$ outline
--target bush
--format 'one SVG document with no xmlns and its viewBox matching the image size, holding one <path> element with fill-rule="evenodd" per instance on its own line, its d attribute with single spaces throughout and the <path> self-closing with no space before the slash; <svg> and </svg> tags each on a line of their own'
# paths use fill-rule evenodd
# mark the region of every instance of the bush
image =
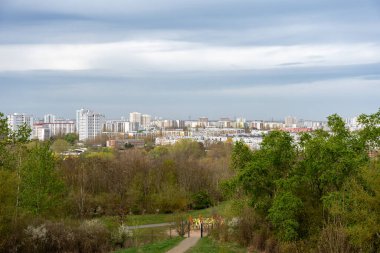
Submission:
<svg viewBox="0 0 380 253">
<path fill-rule="evenodd" d="M 187 216 L 181 215 L 176 215 L 175 219 L 176 227 L 175 225 L 176 232 L 177 232 L 179 236 L 183 237 L 184 236 L 188 233 L 189 229 L 189 222 L 186 217 Z"/>
<path fill-rule="evenodd" d="M 99 222 L 95 220 L 87 221 L 78 226 L 74 223 L 73 227 L 62 222 L 56 222 L 35 220 L 30 224 L 22 228 L 20 227 L 12 233 L 14 241 L 12 242 L 11 237 L 0 251 L 1 252 L 24 252 L 28 253 L 53 252 L 108 252 L 111 250 L 110 243 L 110 234 L 106 228 Z"/>
<path fill-rule="evenodd" d="M 212 203 L 209 195 L 206 191 L 200 191 L 192 196 L 192 208 L 196 210 L 200 209 L 204 209 L 210 207 Z"/>
<path fill-rule="evenodd" d="M 128 229 L 128 226 L 124 225 L 120 225 L 117 230 L 112 233 L 111 237 L 113 245 L 117 247 L 122 248 L 126 246 L 127 239 L 133 236 L 132 230 Z"/>
<path fill-rule="evenodd" d="M 305 241 L 299 240 L 301 241 L 293 242 L 282 242 L 279 247 L 279 252 L 284 253 L 314 253 L 316 252 L 311 245 L 315 245 L 309 241 Z"/>
<path fill-rule="evenodd" d="M 172 213 L 176 211 L 183 211 L 187 209 L 188 207 L 188 197 L 186 191 L 177 187 L 171 186 L 167 186 L 162 189 L 162 191 L 154 195 L 153 197 L 156 209 L 158 209 L 163 213 Z"/>
<path fill-rule="evenodd" d="M 352 247 L 349 242 L 349 239 L 342 226 L 337 224 L 329 224 L 321 231 L 320 236 L 318 243 L 318 249 L 320 253 L 344 253 L 357 252 Z"/>
<path fill-rule="evenodd" d="M 80 252 L 110 252 L 110 243 L 109 245 L 110 238 L 110 234 L 107 230 L 104 225 L 97 220 L 89 220 L 82 223 L 80 227 L 76 231 L 77 237 L 76 235 L 76 240 L 80 250 Z"/>
<path fill-rule="evenodd" d="M 0 235 L 0 252 L 3 253 L 18 252 L 22 252 L 21 248 L 22 242 L 24 238 L 24 230 L 26 226 L 26 219 L 23 217 L 19 217 L 17 223 L 11 223 L 7 229 L 7 231 L 3 231 Z"/>
</svg>

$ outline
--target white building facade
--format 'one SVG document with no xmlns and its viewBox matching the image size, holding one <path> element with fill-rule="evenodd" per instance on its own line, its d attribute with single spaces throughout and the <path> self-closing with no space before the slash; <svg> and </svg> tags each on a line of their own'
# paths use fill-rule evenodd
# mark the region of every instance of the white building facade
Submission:
<svg viewBox="0 0 380 253">
<path fill-rule="evenodd" d="M 47 114 L 45 115 L 44 116 L 44 123 L 54 123 L 56 119 L 56 116 L 52 114 Z"/>
<path fill-rule="evenodd" d="M 97 113 L 87 109 L 81 109 L 76 111 L 77 119 L 77 123 L 79 138 L 80 141 L 87 140 L 92 140 L 96 138 L 98 136 L 102 134 L 103 129 L 103 125 L 105 121 L 105 116 L 102 114 Z"/>
<path fill-rule="evenodd" d="M 151 124 L 151 115 L 145 114 L 144 113 L 141 117 L 141 126 L 145 129 L 147 129 Z"/>
<path fill-rule="evenodd" d="M 8 124 L 9 128 L 13 131 L 17 131 L 19 128 L 21 126 L 25 124 L 32 129 L 33 129 L 33 117 L 34 116 L 23 113 L 12 113 L 14 114 L 7 115 Z"/>
</svg>

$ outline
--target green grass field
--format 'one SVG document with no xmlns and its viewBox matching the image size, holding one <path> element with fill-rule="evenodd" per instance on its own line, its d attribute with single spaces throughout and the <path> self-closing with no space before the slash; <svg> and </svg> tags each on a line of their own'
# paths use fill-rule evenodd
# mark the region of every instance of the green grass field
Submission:
<svg viewBox="0 0 380 253">
<path fill-rule="evenodd" d="M 200 239 L 198 243 L 193 247 L 189 250 L 185 252 L 188 253 L 243 253 L 247 252 L 247 250 L 235 244 L 228 243 L 224 243 L 216 242 L 210 238 L 209 237 L 205 237 L 205 238 Z"/>
<path fill-rule="evenodd" d="M 223 216 L 226 211 L 227 202 L 222 202 L 218 206 L 212 207 L 206 209 L 198 210 L 193 210 L 185 212 L 176 213 L 170 214 L 156 214 L 134 215 L 126 215 L 126 223 L 130 226 L 142 225 L 149 224 L 154 224 L 170 222 L 176 221 L 179 216 L 187 218 L 188 216 L 197 217 L 200 215 L 203 217 L 209 217 L 216 213 Z M 117 226 L 119 217 L 107 216 L 100 218 L 106 225 L 113 226 Z"/>
<path fill-rule="evenodd" d="M 127 223 L 128 221 L 135 225 L 151 224 L 168 222 L 172 222 L 175 221 L 178 216 L 182 216 L 189 217 L 187 216 L 198 217 L 199 217 L 200 214 L 202 217 L 209 217 L 216 213 L 223 215 L 224 212 L 226 208 L 226 202 L 225 202 L 223 203 L 222 203 L 217 206 L 199 210 L 191 210 L 186 212 L 182 212 L 170 214 L 157 214 L 135 215 L 129 215 L 127 218 Z"/>
<path fill-rule="evenodd" d="M 175 246 L 181 241 L 184 239 L 180 237 L 175 237 L 170 239 L 159 241 L 161 242 L 156 242 L 151 244 L 147 244 L 137 248 L 137 247 L 130 248 L 117 251 L 114 253 L 163 253 L 167 251 Z"/>
</svg>

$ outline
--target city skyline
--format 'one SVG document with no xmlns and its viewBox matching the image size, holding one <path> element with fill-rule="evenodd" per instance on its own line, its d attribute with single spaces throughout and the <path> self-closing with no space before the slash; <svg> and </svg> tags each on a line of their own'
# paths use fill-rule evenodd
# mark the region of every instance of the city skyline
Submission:
<svg viewBox="0 0 380 253">
<path fill-rule="evenodd" d="M 285 122 L 288 117 L 298 120 L 307 120 L 324 121 L 328 120 L 308 119 L 300 118 L 293 115 L 287 115 L 282 118 L 247 118 L 243 115 L 235 116 L 237 115 L 224 115 L 220 117 L 215 117 L 215 118 L 204 115 L 200 117 L 176 118 L 171 118 L 163 117 L 160 115 L 154 115 L 146 114 L 143 112 L 129 112 L 124 115 L 120 115 L 117 117 L 108 117 L 103 113 L 99 111 L 93 110 L 87 107 L 83 107 L 85 108 L 78 109 L 71 115 L 67 117 L 55 112 L 50 112 L 42 114 L 29 113 L 25 111 L 9 112 L 2 112 L 5 116 L 10 115 L 26 115 L 31 117 L 35 120 L 47 123 L 56 121 L 57 120 L 76 120 L 78 117 L 78 111 L 83 110 L 90 111 L 98 114 L 102 114 L 106 120 L 121 120 L 131 122 L 135 122 L 135 120 L 131 120 L 131 114 L 137 113 L 150 118 L 149 121 L 154 120 L 172 120 L 195 121 L 202 121 L 202 119 L 206 119 L 209 121 L 215 121 L 226 120 L 235 121 L 243 119 L 249 121 L 281 121 Z M 360 115 L 354 115 L 356 116 L 345 118 L 348 119 L 357 117 Z"/>
<path fill-rule="evenodd" d="M 85 107 L 103 113 L 109 118 L 117 118 L 134 111 L 174 119 L 196 119 L 203 116 L 213 119 L 243 116 L 248 119 L 278 120 L 290 115 L 305 119 L 325 120 L 327 116 L 336 113 L 345 118 L 378 111 L 380 98 L 380 5 L 376 0 L 355 1 L 351 0 L 313 1 L 302 2 L 293 0 L 280 1 L 216 0 L 205 1 L 195 0 L 183 2 L 164 0 L 157 0 L 153 6 L 149 1 L 129 1 L 113 0 L 106 3 L 99 1 L 61 1 L 54 3 L 38 0 L 5 0 L 0 3 L 0 109 L 3 113 L 23 112 L 36 115 L 53 113 L 66 118 L 74 118 L 75 109 Z"/>
</svg>

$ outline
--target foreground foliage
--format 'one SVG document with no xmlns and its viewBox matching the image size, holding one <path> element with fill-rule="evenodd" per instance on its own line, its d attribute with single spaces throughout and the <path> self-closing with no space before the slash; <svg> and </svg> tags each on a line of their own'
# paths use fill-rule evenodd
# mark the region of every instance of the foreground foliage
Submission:
<svg viewBox="0 0 380 253">
<path fill-rule="evenodd" d="M 175 246 L 183 240 L 183 238 L 181 237 L 175 237 L 173 238 L 149 244 L 143 246 L 138 248 L 134 247 L 127 249 L 114 252 L 117 253 L 135 253 L 139 252 L 144 253 L 162 253 L 167 252 L 167 251 Z"/>
<path fill-rule="evenodd" d="M 264 240 L 275 240 L 280 243 L 272 250 L 288 252 L 283 248 L 304 249 L 303 242 L 307 242 L 310 251 L 315 250 L 322 252 L 380 252 L 380 221 L 379 188 L 380 170 L 378 158 L 369 159 L 369 155 L 378 150 L 380 134 L 380 111 L 372 115 L 360 115 L 359 120 L 364 127 L 361 131 L 351 132 L 345 128 L 345 122 L 337 115 L 332 115 L 328 117 L 329 132 L 322 130 L 302 134 L 298 143 L 287 133 L 274 131 L 265 136 L 260 150 L 252 152 L 242 143 L 237 143 L 234 147 L 231 160 L 231 166 L 237 175 L 224 184 L 225 191 L 237 198 L 245 199 L 247 204 L 245 208 L 251 209 L 255 220 L 251 221 L 252 229 L 249 236 L 250 243 L 254 244 L 255 235 L 260 234 L 263 227 L 268 228 Z M 245 215 L 241 215 L 243 221 Z"/>
<path fill-rule="evenodd" d="M 107 252 L 113 248 L 127 246 L 125 236 L 114 236 L 123 224 L 132 221 L 136 215 L 154 214 L 153 221 L 162 214 L 206 208 L 216 204 L 223 199 L 218 184 L 232 174 L 227 167 L 230 157 L 231 145 L 222 143 L 210 145 L 206 147 L 196 142 L 186 140 L 169 147 L 156 147 L 147 151 L 143 149 L 129 149 L 120 152 L 108 149 L 92 150 L 78 157 L 62 158 L 60 153 L 75 143 L 77 136 L 64 136 L 65 140 L 59 138 L 51 142 L 29 141 L 30 131 L 25 125 L 14 131 L 9 130 L 6 118 L 0 112 L 0 252 Z M 108 227 L 101 225 L 88 226 L 87 221 L 106 216 L 117 217 L 117 225 Z"/>
</svg>

